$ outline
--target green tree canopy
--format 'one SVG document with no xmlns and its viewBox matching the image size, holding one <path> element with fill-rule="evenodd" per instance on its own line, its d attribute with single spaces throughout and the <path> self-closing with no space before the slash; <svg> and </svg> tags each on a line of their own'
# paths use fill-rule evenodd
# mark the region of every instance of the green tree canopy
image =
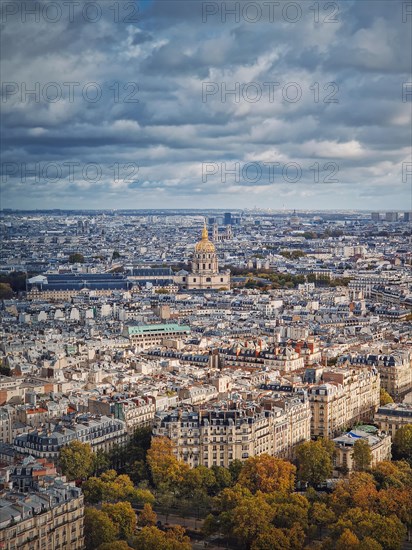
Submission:
<svg viewBox="0 0 412 550">
<path fill-rule="evenodd" d="M 116 538 L 118 534 L 118 529 L 105 512 L 92 508 L 85 507 L 84 523 L 85 543 L 86 550 L 94 550 L 104 543 L 112 543 Z"/>
<path fill-rule="evenodd" d="M 149 503 L 145 503 L 147 504 L 144 504 L 143 508 L 140 513 L 137 521 L 138 525 L 142 527 L 153 526 L 156 524 L 157 520 L 157 516 L 152 507 Z"/>
<path fill-rule="evenodd" d="M 408 424 L 401 427 L 397 430 L 394 438 L 393 445 L 394 454 L 397 458 L 401 458 L 407 460 L 412 466 L 412 424 Z"/>
<path fill-rule="evenodd" d="M 102 507 L 102 511 L 106 513 L 118 529 L 119 534 L 119 538 L 127 540 L 132 536 L 136 527 L 136 514 L 129 502 L 119 502 L 114 504 L 104 504 Z"/>
<path fill-rule="evenodd" d="M 118 475 L 115 470 L 108 470 L 99 477 L 92 476 L 84 482 L 82 487 L 86 503 L 96 504 L 102 502 L 114 502 L 125 501 L 141 503 L 154 503 L 154 495 L 147 489 L 139 488 L 135 488 L 133 483 L 129 476 L 124 474 Z"/>
<path fill-rule="evenodd" d="M 356 471 L 363 471 L 369 468 L 371 463 L 372 457 L 372 453 L 368 442 L 362 439 L 358 439 L 355 443 L 353 447 L 353 451 L 352 456 L 354 463 Z"/>
<path fill-rule="evenodd" d="M 308 441 L 302 444 L 297 448 L 298 470 L 298 476 L 300 480 L 305 481 L 313 485 L 319 484 L 331 476 L 332 472 L 332 460 L 330 450 L 321 439 L 317 441 Z"/>
<path fill-rule="evenodd" d="M 126 541 L 120 540 L 118 541 L 106 542 L 100 545 L 97 549 L 98 550 L 133 550 L 128 544 Z"/>
<path fill-rule="evenodd" d="M 0 300 L 7 300 L 12 298 L 13 296 L 13 291 L 9 283 L 4 283 L 0 282 Z"/>
<path fill-rule="evenodd" d="M 381 386 L 380 391 L 380 405 L 382 406 L 391 403 L 393 403 L 393 400 L 389 393 L 383 388 Z"/>
<path fill-rule="evenodd" d="M 69 263 L 73 264 L 76 263 L 84 263 L 85 259 L 83 255 L 80 253 L 73 253 L 69 255 Z"/>
<path fill-rule="evenodd" d="M 145 527 L 135 535 L 131 542 L 132 547 L 136 550 L 191 550 L 192 546 L 189 538 L 185 534 L 185 530 L 179 526 L 175 526 L 165 532 L 155 527 L 151 526 L 152 527 Z"/>
<path fill-rule="evenodd" d="M 62 470 L 63 475 L 65 475 L 69 481 L 74 480 L 85 479 L 92 473 L 94 465 L 94 459 L 91 447 L 88 443 L 84 443 L 74 440 L 61 449 L 59 459 L 60 466 Z"/>
</svg>

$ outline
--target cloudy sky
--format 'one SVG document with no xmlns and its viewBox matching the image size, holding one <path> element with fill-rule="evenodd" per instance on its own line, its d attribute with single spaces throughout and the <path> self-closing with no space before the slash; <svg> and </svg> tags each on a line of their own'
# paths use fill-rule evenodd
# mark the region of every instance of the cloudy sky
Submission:
<svg viewBox="0 0 412 550">
<path fill-rule="evenodd" d="M 1 1 L 2 50 L 2 110 L 1 207 L 6 208 L 244 208 L 249 207 L 312 209 L 412 209 L 411 121 L 412 107 L 412 4 L 401 0 L 348 0 L 337 2 L 204 1 L 192 0 L 126 0 L 21 2 L 17 0 Z"/>
</svg>

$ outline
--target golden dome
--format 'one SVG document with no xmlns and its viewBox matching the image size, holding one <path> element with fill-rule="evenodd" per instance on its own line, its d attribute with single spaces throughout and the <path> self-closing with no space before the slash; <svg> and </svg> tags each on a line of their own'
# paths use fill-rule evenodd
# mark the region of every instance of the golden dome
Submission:
<svg viewBox="0 0 412 550">
<path fill-rule="evenodd" d="M 202 231 L 202 238 L 195 246 L 195 252 L 198 253 L 215 253 L 215 248 L 214 244 L 210 241 L 208 237 L 208 233 L 207 229 L 205 225 Z"/>
</svg>

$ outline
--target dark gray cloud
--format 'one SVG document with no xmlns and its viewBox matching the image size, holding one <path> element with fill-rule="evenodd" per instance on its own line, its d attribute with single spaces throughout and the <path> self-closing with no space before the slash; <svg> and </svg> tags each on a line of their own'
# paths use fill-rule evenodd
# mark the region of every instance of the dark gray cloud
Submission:
<svg viewBox="0 0 412 550">
<path fill-rule="evenodd" d="M 312 2 L 280 2 L 271 14 L 263 2 L 216 2 L 165 0 L 94 2 L 92 7 L 83 1 L 71 13 L 64 2 L 58 19 L 47 2 L 36 3 L 38 15 L 24 14 L 26 2 L 4 0 L 1 4 L 2 46 L 2 168 L 1 197 L 2 207 L 189 207 L 245 207 L 254 204 L 267 207 L 326 208 L 409 208 L 411 183 L 401 176 L 410 161 L 412 93 L 411 57 L 411 22 L 402 0 L 319 2 L 319 14 L 310 8 Z M 336 183 L 324 183 L 331 161 L 337 166 Z M 244 168 L 253 163 L 263 169 L 257 181 Z M 295 183 L 289 169 L 295 165 L 302 172 Z M 236 15 L 223 13 L 223 5 L 239 10 Z M 268 163 L 277 163 L 270 178 Z M 315 179 L 315 162 L 319 172 Z"/>
</svg>

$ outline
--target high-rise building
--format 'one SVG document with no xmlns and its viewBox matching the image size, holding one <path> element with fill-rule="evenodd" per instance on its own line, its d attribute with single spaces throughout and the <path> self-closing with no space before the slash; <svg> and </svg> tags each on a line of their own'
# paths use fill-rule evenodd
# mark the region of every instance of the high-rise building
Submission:
<svg viewBox="0 0 412 550">
<path fill-rule="evenodd" d="M 380 219 L 380 213 L 378 212 L 372 212 L 371 215 L 371 220 L 376 222 L 380 221 L 381 217 Z"/>
<path fill-rule="evenodd" d="M 388 222 L 397 222 L 398 220 L 398 212 L 386 212 L 385 216 L 385 220 Z"/>
<path fill-rule="evenodd" d="M 412 220 L 412 211 L 406 211 L 405 213 L 404 211 L 403 220 L 405 222 L 411 222 Z"/>
<path fill-rule="evenodd" d="M 224 225 L 232 225 L 232 214 L 230 212 L 226 212 L 224 215 Z"/>
</svg>

